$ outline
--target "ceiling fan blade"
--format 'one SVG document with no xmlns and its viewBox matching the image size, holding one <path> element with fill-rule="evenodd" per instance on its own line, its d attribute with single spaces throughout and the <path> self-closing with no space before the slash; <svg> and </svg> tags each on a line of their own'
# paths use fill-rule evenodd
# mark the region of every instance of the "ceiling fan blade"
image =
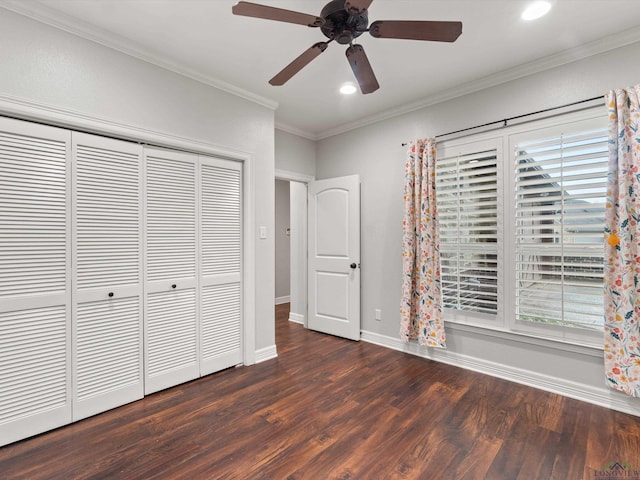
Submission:
<svg viewBox="0 0 640 480">
<path fill-rule="evenodd" d="M 269 83 L 274 86 L 279 86 L 283 85 L 291 78 L 314 59 L 327 49 L 328 43 L 324 42 L 318 42 L 305 51 L 271 79 Z"/>
<path fill-rule="evenodd" d="M 432 41 L 449 42 L 453 42 L 462 34 L 462 22 L 448 21 L 375 21 L 370 25 L 369 29 L 371 35 L 377 38 L 389 38 Z"/>
<path fill-rule="evenodd" d="M 268 6 L 241 1 L 232 7 L 232 14 L 265 19 L 304 25 L 312 27 L 318 27 L 324 25 L 324 20 L 317 16 L 269 6 Z"/>
<path fill-rule="evenodd" d="M 355 77 L 359 84 L 361 90 L 364 95 L 376 91 L 379 87 L 379 85 L 368 59 L 362 46 L 358 44 L 353 44 L 346 51 L 346 55 L 353 71 Z"/>
<path fill-rule="evenodd" d="M 346 0 L 344 8 L 350 15 L 356 15 L 368 9 L 371 4 L 373 0 Z"/>
</svg>

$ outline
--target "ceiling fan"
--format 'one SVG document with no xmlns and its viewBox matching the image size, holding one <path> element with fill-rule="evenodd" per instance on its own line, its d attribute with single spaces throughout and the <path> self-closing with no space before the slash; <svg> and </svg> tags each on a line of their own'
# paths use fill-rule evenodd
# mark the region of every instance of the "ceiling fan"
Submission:
<svg viewBox="0 0 640 480">
<path fill-rule="evenodd" d="M 363 94 L 372 93 L 380 87 L 362 46 L 352 41 L 367 31 L 374 37 L 447 42 L 453 42 L 462 34 L 462 23 L 453 21 L 378 21 L 368 24 L 368 9 L 373 0 L 331 0 L 322 10 L 319 16 L 268 6 L 241 1 L 232 7 L 232 14 L 304 25 L 319 28 L 329 41 L 317 42 L 295 59 L 268 82 L 276 87 L 283 85 L 304 67 L 323 52 L 332 41 L 349 46 L 346 51 L 346 55 L 355 77 Z"/>
</svg>

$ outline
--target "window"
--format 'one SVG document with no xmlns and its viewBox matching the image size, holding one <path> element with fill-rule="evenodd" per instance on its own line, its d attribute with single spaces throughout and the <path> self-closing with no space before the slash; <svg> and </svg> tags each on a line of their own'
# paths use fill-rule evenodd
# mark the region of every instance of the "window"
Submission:
<svg viewBox="0 0 640 480">
<path fill-rule="evenodd" d="M 436 175 L 437 198 L 439 214 L 444 320 L 486 326 L 574 342 L 599 344 L 603 325 L 603 236 L 608 160 L 607 119 L 600 111 L 590 110 L 476 135 L 457 140 L 443 142 L 439 145 Z"/>
<path fill-rule="evenodd" d="M 595 329 L 600 330 L 603 325 L 603 232 L 607 182 L 608 154 L 607 131 L 601 129 L 529 141 L 517 142 L 514 147 L 515 189 L 515 232 L 516 320 Z"/>
</svg>

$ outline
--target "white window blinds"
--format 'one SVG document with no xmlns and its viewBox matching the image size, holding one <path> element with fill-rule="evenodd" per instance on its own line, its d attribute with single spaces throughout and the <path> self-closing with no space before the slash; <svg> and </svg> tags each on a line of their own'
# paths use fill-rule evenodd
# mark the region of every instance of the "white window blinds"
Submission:
<svg viewBox="0 0 640 480">
<path fill-rule="evenodd" d="M 437 183 L 436 187 L 440 232 L 441 276 L 442 284 L 443 307 L 452 309 L 491 314 L 497 314 L 498 297 L 497 288 L 498 266 L 498 251 L 497 246 L 498 220 L 497 181 L 498 174 L 497 155 L 495 150 L 470 154 L 444 156 L 437 160 L 436 173 Z"/>
<path fill-rule="evenodd" d="M 560 135 L 533 141 L 519 141 L 515 146 L 515 218 L 516 320 L 566 326 L 601 329 L 603 322 L 602 284 L 603 280 L 603 232 L 607 179 L 608 146 L 606 130 L 602 129 L 569 135 Z"/>
</svg>

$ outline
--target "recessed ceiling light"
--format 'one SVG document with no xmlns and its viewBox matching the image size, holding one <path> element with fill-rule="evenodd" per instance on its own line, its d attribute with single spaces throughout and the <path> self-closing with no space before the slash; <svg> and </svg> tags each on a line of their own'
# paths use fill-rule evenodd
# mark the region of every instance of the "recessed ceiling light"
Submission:
<svg viewBox="0 0 640 480">
<path fill-rule="evenodd" d="M 351 83 L 346 83 L 341 86 L 340 91 L 341 94 L 348 95 L 355 93 L 357 90 L 355 86 Z"/>
<path fill-rule="evenodd" d="M 521 16 L 522 19 L 528 21 L 537 19 L 543 16 L 548 13 L 551 8 L 551 3 L 547 1 L 535 1 L 526 8 L 523 12 Z"/>
</svg>

